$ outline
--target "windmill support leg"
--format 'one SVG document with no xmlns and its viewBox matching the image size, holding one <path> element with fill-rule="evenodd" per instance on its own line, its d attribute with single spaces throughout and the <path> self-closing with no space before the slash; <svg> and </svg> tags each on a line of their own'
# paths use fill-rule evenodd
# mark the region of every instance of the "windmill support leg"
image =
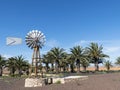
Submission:
<svg viewBox="0 0 120 90">
<path fill-rule="evenodd" d="M 37 66 L 35 66 L 35 76 L 37 76 Z"/>
<path fill-rule="evenodd" d="M 39 47 L 35 47 L 34 49 L 32 61 L 32 68 L 34 69 L 34 73 L 36 77 L 37 76 L 38 70 L 38 62 L 40 59 Z"/>
</svg>

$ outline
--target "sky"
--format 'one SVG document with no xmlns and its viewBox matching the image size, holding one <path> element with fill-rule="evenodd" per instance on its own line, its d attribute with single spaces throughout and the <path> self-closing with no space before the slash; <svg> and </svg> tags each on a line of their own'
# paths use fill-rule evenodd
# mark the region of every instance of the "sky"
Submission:
<svg viewBox="0 0 120 90">
<path fill-rule="evenodd" d="M 25 37 L 29 31 L 34 30 L 39 30 L 45 34 L 46 38 L 46 42 L 44 47 L 40 50 L 41 54 L 43 54 L 50 50 L 51 48 L 55 47 L 59 47 L 63 48 L 68 52 L 69 52 L 69 48 L 71 48 L 77 45 L 83 46 L 84 47 L 89 46 L 90 42 L 95 42 L 99 44 L 99 45 L 103 45 L 104 49 L 103 48 L 104 53 L 109 55 L 111 57 L 108 60 L 115 62 L 116 58 L 120 55 L 120 0 L 0 0 L 0 54 L 6 57 L 16 56 L 18 55 L 22 55 L 26 58 L 24 59 L 31 61 L 32 53 L 34 51 L 27 47 L 25 40 Z M 8 37 L 15 37 L 22 38 L 22 44 L 18 45 L 10 46 L 6 45 L 6 38 Z"/>
</svg>

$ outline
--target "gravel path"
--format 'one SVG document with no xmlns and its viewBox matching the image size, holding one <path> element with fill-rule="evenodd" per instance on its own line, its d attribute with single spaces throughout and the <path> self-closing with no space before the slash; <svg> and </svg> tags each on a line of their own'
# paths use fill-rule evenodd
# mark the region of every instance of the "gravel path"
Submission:
<svg viewBox="0 0 120 90">
<path fill-rule="evenodd" d="M 71 82 L 66 84 L 58 84 L 48 85 L 43 87 L 31 88 L 25 88 L 24 85 L 25 82 L 24 79 L 12 79 L 6 80 L 6 79 L 4 80 L 0 79 L 0 90 L 62 90 L 60 89 L 65 90 L 120 90 L 120 73 L 111 73 L 113 74 L 109 74 L 93 75 L 88 75 L 88 79 L 87 80 L 83 80 L 79 82 L 73 82 L 75 83 Z"/>
</svg>

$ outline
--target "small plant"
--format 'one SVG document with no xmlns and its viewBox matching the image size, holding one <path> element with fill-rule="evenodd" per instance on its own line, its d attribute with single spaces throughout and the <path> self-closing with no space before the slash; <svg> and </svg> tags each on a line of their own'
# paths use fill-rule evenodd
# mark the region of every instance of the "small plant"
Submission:
<svg viewBox="0 0 120 90">
<path fill-rule="evenodd" d="M 61 81 L 59 80 L 55 82 L 57 83 L 55 84 L 61 84 Z"/>
</svg>

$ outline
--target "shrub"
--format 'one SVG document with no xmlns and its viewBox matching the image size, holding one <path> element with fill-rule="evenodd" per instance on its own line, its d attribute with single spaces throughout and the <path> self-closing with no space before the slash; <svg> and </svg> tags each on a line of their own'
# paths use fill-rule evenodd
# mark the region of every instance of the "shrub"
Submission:
<svg viewBox="0 0 120 90">
<path fill-rule="evenodd" d="M 59 80 L 55 82 L 57 83 L 55 84 L 61 84 L 61 81 Z"/>
</svg>

